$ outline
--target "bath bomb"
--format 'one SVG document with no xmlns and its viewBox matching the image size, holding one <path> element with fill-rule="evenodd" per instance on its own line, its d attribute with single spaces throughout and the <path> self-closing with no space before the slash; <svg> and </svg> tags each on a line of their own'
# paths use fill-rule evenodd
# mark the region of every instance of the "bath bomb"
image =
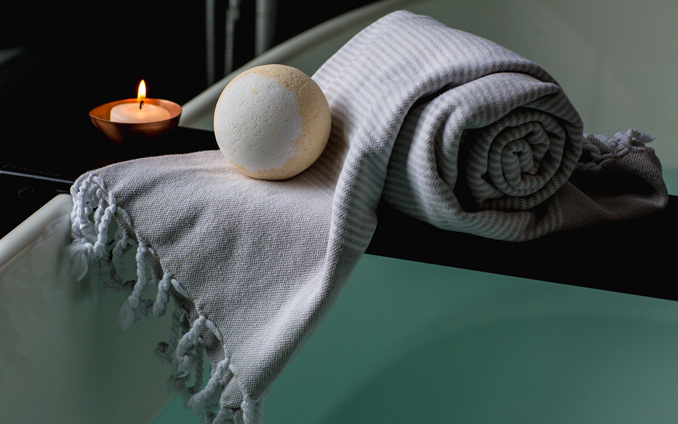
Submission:
<svg viewBox="0 0 678 424">
<path fill-rule="evenodd" d="M 315 81 L 298 69 L 283 65 L 265 65 L 246 70 L 234 78 L 222 91 L 214 112 L 214 131 L 217 142 L 222 153 L 241 173 L 257 179 L 278 180 L 290 178 L 304 171 L 318 159 L 327 144 L 331 126 L 331 115 L 326 97 Z"/>
</svg>

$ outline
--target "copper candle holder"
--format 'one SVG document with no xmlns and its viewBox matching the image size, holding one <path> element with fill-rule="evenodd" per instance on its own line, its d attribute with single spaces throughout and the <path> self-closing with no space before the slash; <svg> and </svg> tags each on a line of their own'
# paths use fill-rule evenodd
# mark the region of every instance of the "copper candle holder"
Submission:
<svg viewBox="0 0 678 424">
<path fill-rule="evenodd" d="M 181 106 L 171 101 L 160 99 L 146 98 L 143 103 L 156 105 L 167 109 L 170 114 L 170 118 L 164 120 L 141 123 L 123 123 L 110 121 L 110 113 L 112 108 L 118 105 L 128 103 L 138 103 L 138 99 L 125 99 L 104 104 L 92 109 L 89 113 L 90 118 L 94 126 L 116 143 L 121 144 L 125 144 L 134 140 L 148 140 L 167 133 L 171 131 L 178 125 L 182 110 Z"/>
</svg>

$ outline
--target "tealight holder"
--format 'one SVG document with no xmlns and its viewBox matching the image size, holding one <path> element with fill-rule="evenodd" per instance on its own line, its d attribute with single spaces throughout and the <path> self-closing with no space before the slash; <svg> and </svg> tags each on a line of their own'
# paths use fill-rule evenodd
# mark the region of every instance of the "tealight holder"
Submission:
<svg viewBox="0 0 678 424">
<path fill-rule="evenodd" d="M 170 118 L 164 120 L 141 123 L 128 123 L 114 122 L 110 120 L 110 113 L 112 108 L 118 105 L 128 103 L 139 103 L 135 97 L 134 99 L 126 99 L 107 103 L 90 110 L 89 115 L 93 125 L 113 141 L 119 144 L 125 144 L 134 140 L 148 140 L 170 132 L 178 125 L 182 111 L 181 106 L 171 101 L 161 99 L 145 98 L 143 103 L 156 105 L 164 108 L 168 110 L 170 114 Z"/>
</svg>

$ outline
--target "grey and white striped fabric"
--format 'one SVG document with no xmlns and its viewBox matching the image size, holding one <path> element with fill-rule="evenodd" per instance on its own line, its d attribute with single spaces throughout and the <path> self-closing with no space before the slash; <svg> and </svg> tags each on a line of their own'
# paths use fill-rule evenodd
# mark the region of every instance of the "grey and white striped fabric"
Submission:
<svg viewBox="0 0 678 424">
<path fill-rule="evenodd" d="M 609 138 L 583 135 L 580 118 L 557 83 L 539 66 L 487 40 L 445 26 L 430 18 L 402 11 L 388 15 L 356 35 L 312 76 L 327 95 L 334 124 L 326 151 L 310 169 L 290 180 L 279 182 L 253 180 L 236 172 L 217 150 L 184 155 L 148 158 L 112 165 L 84 175 L 74 184 L 73 239 L 70 251 L 83 276 L 86 269 L 104 271 L 108 288 L 123 284 L 120 254 L 127 244 L 137 245 L 138 279 L 120 314 L 123 325 L 130 328 L 147 316 L 162 315 L 170 298 L 176 301 L 171 340 L 159 345 L 158 353 L 173 363 L 172 387 L 208 422 L 261 422 L 262 402 L 270 385 L 323 318 L 370 241 L 377 224 L 376 208 L 380 200 L 440 228 L 511 241 L 530 240 L 558 230 L 589 228 L 603 221 L 626 219 L 659 210 L 666 204 L 667 196 L 658 159 L 645 144 L 649 137 L 632 129 Z M 212 364 L 212 376 L 205 386 L 186 386 L 192 375 L 200 374 L 203 347 Z M 120 226 L 112 253 L 105 248 L 108 225 L 114 218 Z M 145 288 L 157 285 L 159 294 L 143 299 Z M 145 276 L 146 263 L 153 275 Z"/>
</svg>

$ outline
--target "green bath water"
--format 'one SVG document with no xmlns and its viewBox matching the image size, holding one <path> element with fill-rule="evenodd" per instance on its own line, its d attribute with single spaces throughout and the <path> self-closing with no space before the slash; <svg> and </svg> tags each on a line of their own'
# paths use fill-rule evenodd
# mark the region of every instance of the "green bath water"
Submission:
<svg viewBox="0 0 678 424">
<path fill-rule="evenodd" d="M 678 412 L 678 306 L 675 302 L 366 255 L 361 261 L 329 314 L 304 348 L 273 385 L 264 407 L 265 424 L 359 424 L 464 423 L 615 423 L 674 423 Z M 151 424 L 185 424 L 201 422 L 176 398 L 161 411 Z"/>
</svg>

